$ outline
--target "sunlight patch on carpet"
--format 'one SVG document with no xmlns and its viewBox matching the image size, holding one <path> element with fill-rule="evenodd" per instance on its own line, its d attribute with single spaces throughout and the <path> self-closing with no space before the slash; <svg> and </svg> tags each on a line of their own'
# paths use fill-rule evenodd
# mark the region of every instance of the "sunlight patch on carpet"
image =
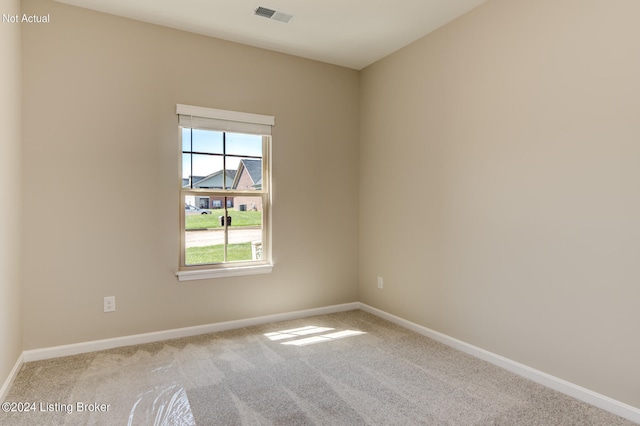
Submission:
<svg viewBox="0 0 640 426">
<path fill-rule="evenodd" d="M 264 336 L 274 341 L 287 339 L 312 334 L 320 333 L 328 331 L 334 330 L 334 328 L 323 327 L 313 326 L 305 326 L 305 327 L 268 333 L 265 333 Z"/>
<path fill-rule="evenodd" d="M 286 340 L 286 342 L 282 342 L 283 345 L 303 346 L 312 344 L 332 341 L 338 339 L 365 334 L 365 332 L 354 330 L 348 330 L 338 331 L 331 333 L 305 337 L 311 334 L 325 333 L 336 329 L 334 328 L 311 326 L 303 327 L 294 329 L 275 332 L 265 333 L 264 336 L 273 341 Z"/>
</svg>

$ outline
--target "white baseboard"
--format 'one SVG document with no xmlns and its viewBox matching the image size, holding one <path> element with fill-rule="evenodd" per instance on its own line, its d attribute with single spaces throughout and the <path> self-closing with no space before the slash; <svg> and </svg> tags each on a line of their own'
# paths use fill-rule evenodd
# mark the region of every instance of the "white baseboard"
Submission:
<svg viewBox="0 0 640 426">
<path fill-rule="evenodd" d="M 602 409 L 634 422 L 640 423 L 640 409 L 613 399 L 577 385 L 493 353 L 420 325 L 359 302 L 360 309 L 382 318 L 427 337 L 483 360 L 535 382 Z"/>
<path fill-rule="evenodd" d="M 24 355 L 21 353 L 9 375 L 0 389 L 0 402 L 4 402 L 13 383 L 17 375 L 21 368 L 23 363 Z"/>
<path fill-rule="evenodd" d="M 74 355 L 102 350 L 179 338 L 229 330 L 280 321 L 302 318 L 306 317 L 359 309 L 359 302 L 350 303 L 311 309 L 244 319 L 169 330 L 119 337 L 39 349 L 23 351 L 24 362 L 28 362 Z"/>
<path fill-rule="evenodd" d="M 23 363 L 33 361 L 73 355 L 101 350 L 210 333 L 281 321 L 359 309 L 365 311 L 439 342 L 555 390 L 629 420 L 640 424 L 640 409 L 621 402 L 493 353 L 420 325 L 359 302 L 338 305 L 244 319 L 135 335 L 25 351 L 21 355 L 9 376 L 0 390 L 0 401 L 3 401 Z"/>
</svg>

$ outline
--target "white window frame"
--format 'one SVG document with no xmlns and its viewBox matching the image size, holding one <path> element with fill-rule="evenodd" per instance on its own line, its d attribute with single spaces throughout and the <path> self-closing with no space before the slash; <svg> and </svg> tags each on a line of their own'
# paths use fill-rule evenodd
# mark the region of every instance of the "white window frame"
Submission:
<svg viewBox="0 0 640 426">
<path fill-rule="evenodd" d="M 179 281 L 184 281 L 256 274 L 270 273 L 273 269 L 271 246 L 271 128 L 275 123 L 275 118 L 271 116 L 177 104 L 176 109 L 180 128 L 185 127 L 199 129 L 238 133 L 247 133 L 263 135 L 262 169 L 263 181 L 261 190 L 243 191 L 199 189 L 182 187 L 182 148 L 180 152 L 180 172 L 179 231 L 180 235 L 179 266 L 176 275 Z M 185 195 L 220 195 L 221 191 L 230 197 L 246 195 L 262 197 L 263 218 L 262 223 L 262 259 L 240 262 L 233 262 L 199 265 L 185 265 Z"/>
</svg>

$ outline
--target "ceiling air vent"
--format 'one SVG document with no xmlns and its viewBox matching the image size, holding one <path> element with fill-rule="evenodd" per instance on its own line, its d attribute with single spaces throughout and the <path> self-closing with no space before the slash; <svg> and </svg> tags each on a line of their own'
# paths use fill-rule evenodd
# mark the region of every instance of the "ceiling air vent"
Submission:
<svg viewBox="0 0 640 426">
<path fill-rule="evenodd" d="M 260 6 L 254 10 L 254 15 L 286 23 L 290 21 L 293 16 L 289 14 Z"/>
</svg>

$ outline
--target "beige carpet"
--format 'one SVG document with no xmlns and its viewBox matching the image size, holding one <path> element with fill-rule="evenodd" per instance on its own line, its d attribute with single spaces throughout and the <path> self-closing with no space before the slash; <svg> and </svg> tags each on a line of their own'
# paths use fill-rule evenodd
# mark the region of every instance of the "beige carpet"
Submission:
<svg viewBox="0 0 640 426">
<path fill-rule="evenodd" d="M 7 413 L 0 412 L 0 425 L 74 425 L 78 424 L 123 425 L 177 424 L 182 425 L 556 425 L 632 425 L 628 421 L 539 385 L 361 311 L 351 311 L 163 342 L 25 364 L 7 398 L 7 402 L 26 403 L 36 411 Z"/>
</svg>

